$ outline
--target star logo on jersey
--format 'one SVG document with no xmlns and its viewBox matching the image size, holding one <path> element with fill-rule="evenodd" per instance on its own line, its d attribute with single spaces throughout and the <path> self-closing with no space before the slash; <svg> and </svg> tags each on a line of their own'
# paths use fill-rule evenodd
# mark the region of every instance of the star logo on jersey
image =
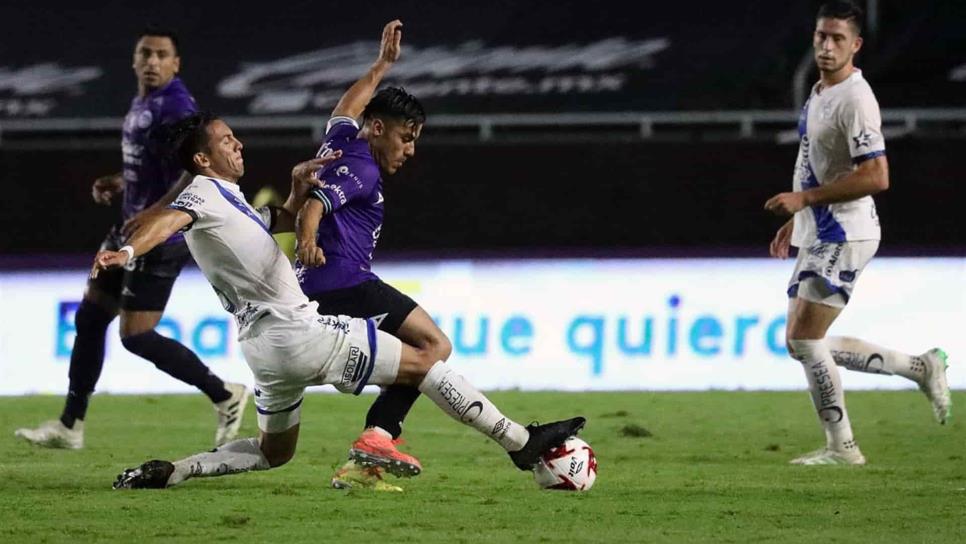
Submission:
<svg viewBox="0 0 966 544">
<path fill-rule="evenodd" d="M 854 142 L 857 149 L 863 147 L 867 147 L 871 145 L 871 139 L 872 135 L 863 129 L 858 135 L 852 138 Z"/>
<path fill-rule="evenodd" d="M 384 197 L 380 190 L 377 194 L 378 195 L 377 198 L 376 202 L 373 204 L 377 205 L 380 204 L 384 202 Z"/>
</svg>

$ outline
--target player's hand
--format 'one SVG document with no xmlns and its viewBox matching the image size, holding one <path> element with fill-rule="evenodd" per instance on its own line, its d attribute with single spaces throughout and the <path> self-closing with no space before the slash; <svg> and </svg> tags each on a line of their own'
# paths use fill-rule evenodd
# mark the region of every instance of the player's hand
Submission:
<svg viewBox="0 0 966 544">
<path fill-rule="evenodd" d="M 127 264 L 129 255 L 125 252 L 105 251 L 99 251 L 95 257 L 94 263 L 90 275 L 90 279 L 96 279 L 100 271 L 115 267 L 123 266 Z"/>
<path fill-rule="evenodd" d="M 769 246 L 769 252 L 772 257 L 783 259 L 788 258 L 793 230 L 794 221 L 789 219 L 783 226 L 779 228 Z"/>
<path fill-rule="evenodd" d="M 765 202 L 764 209 L 778 215 L 785 216 L 792 215 L 805 208 L 807 205 L 805 201 L 805 196 L 803 192 L 786 192 L 774 196 Z"/>
<path fill-rule="evenodd" d="M 402 22 L 397 19 L 390 22 L 384 27 L 381 40 L 380 51 L 378 60 L 390 64 L 394 63 L 399 58 L 401 50 Z"/>
<path fill-rule="evenodd" d="M 318 177 L 318 173 L 328 164 L 342 156 L 341 149 L 328 154 L 328 155 L 299 163 L 292 170 L 292 178 L 293 192 L 298 195 L 303 195 L 313 187 L 321 187 L 325 184 Z"/>
<path fill-rule="evenodd" d="M 315 243 L 307 244 L 306 245 L 300 244 L 297 249 L 297 257 L 304 267 L 313 268 L 325 265 L 326 260 L 321 248 L 318 247 Z"/>
<path fill-rule="evenodd" d="M 114 195 L 119 194 L 123 191 L 123 178 L 116 174 L 104 176 L 96 179 L 92 187 L 92 195 L 93 199 L 97 204 L 104 205 L 110 205 Z"/>
</svg>

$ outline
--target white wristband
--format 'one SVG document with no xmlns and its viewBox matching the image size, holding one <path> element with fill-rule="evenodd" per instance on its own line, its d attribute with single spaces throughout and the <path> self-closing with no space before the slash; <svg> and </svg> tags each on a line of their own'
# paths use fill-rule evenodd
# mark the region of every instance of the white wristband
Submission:
<svg viewBox="0 0 966 544">
<path fill-rule="evenodd" d="M 131 262 L 134 258 L 134 251 L 133 247 L 129 245 L 125 245 L 118 250 L 118 252 L 122 252 L 127 253 L 128 257 L 127 262 Z"/>
</svg>

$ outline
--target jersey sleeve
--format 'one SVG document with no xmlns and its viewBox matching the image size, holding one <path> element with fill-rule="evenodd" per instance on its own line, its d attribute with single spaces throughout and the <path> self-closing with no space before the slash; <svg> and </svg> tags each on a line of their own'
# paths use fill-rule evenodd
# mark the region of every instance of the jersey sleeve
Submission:
<svg viewBox="0 0 966 544">
<path fill-rule="evenodd" d="M 330 214 L 347 204 L 355 200 L 367 198 L 372 192 L 375 184 L 368 181 L 372 174 L 366 166 L 349 159 L 341 159 L 329 165 L 322 171 L 319 177 L 323 183 L 323 187 L 315 187 L 309 192 L 308 196 L 320 201 L 323 206 L 323 215 Z"/>
<path fill-rule="evenodd" d="M 355 138 L 359 132 L 360 128 L 356 120 L 352 118 L 344 116 L 337 116 L 329 119 L 326 125 L 326 140 L 341 138 Z"/>
<path fill-rule="evenodd" d="M 221 204 L 224 199 L 217 194 L 218 190 L 214 181 L 198 177 L 187 187 L 183 190 L 168 208 L 184 212 L 191 216 L 192 222 L 183 228 L 182 232 L 192 229 L 205 229 L 220 225 L 224 220 L 224 208 Z"/>
<path fill-rule="evenodd" d="M 846 103 L 843 109 L 841 118 L 842 128 L 847 138 L 851 157 L 855 165 L 885 154 L 885 143 L 881 128 L 881 117 L 878 104 L 873 95 L 863 93 Z"/>
</svg>

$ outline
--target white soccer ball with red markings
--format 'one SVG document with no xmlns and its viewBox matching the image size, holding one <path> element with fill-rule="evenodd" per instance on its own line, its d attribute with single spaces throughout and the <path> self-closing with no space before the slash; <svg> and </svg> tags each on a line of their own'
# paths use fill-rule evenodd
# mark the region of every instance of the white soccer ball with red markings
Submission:
<svg viewBox="0 0 966 544">
<path fill-rule="evenodd" d="M 576 437 L 570 437 L 560 446 L 551 450 L 542 456 L 540 461 L 534 468 L 535 481 L 541 488 L 548 489 L 578 491 L 587 491 L 592 487 L 596 479 L 597 471 L 597 461 L 593 450 L 585 441 Z"/>
</svg>

